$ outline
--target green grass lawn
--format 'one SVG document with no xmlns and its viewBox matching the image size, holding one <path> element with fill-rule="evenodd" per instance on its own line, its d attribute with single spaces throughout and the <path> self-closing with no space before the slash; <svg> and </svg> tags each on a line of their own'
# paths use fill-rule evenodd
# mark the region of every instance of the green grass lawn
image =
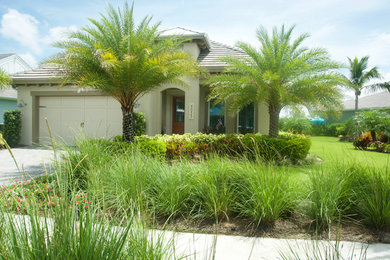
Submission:
<svg viewBox="0 0 390 260">
<path fill-rule="evenodd" d="M 349 163 L 358 164 L 364 167 L 372 167 L 384 169 L 385 168 L 390 168 L 390 154 L 380 153 L 376 152 L 355 150 L 352 143 L 348 142 L 340 142 L 337 137 L 324 137 L 311 137 L 312 145 L 310 153 L 319 156 L 323 161 L 323 165 L 329 166 L 335 163 Z"/>
</svg>

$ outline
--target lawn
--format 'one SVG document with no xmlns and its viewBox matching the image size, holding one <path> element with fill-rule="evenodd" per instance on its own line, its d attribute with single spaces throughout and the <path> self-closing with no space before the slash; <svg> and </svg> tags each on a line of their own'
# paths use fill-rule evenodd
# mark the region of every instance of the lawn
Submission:
<svg viewBox="0 0 390 260">
<path fill-rule="evenodd" d="M 351 142 L 340 142 L 337 137 L 330 137 L 318 136 L 316 137 L 311 137 L 312 145 L 310 153 L 319 156 L 323 161 L 323 166 L 332 165 L 336 163 L 348 163 L 355 164 L 359 165 L 363 167 L 374 167 L 378 169 L 388 169 L 390 166 L 390 158 L 389 154 L 367 151 L 355 150 Z"/>
</svg>

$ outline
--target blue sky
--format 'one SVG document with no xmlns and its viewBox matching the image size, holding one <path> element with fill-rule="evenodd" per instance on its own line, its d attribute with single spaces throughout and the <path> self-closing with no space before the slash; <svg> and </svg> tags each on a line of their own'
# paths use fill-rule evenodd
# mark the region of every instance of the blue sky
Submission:
<svg viewBox="0 0 390 260">
<path fill-rule="evenodd" d="M 378 66 L 385 80 L 390 80 L 390 0 L 326 0 L 322 1 L 304 0 L 270 0 L 266 1 L 232 0 L 216 0 L 212 1 L 200 0 L 195 1 L 183 0 L 179 1 L 135 0 L 135 14 L 138 20 L 147 15 L 152 15 L 155 21 L 162 21 L 161 29 L 179 26 L 184 27 L 207 33 L 211 39 L 232 45 L 239 41 L 245 41 L 256 45 L 255 31 L 261 24 L 270 30 L 275 26 L 296 24 L 295 35 L 306 32 L 312 36 L 304 43 L 310 47 L 325 47 L 336 61 L 347 62 L 346 57 L 370 55 L 370 66 Z M 39 0 L 1 0 L 0 7 L 0 53 L 17 53 L 33 66 L 37 66 L 40 62 L 57 51 L 51 45 L 53 41 L 63 38 L 66 31 L 76 29 L 88 24 L 88 17 L 99 18 L 99 12 L 104 12 L 108 2 L 115 6 L 122 6 L 125 1 L 71 0 L 64 1 L 54 0 L 47 1 Z"/>
</svg>

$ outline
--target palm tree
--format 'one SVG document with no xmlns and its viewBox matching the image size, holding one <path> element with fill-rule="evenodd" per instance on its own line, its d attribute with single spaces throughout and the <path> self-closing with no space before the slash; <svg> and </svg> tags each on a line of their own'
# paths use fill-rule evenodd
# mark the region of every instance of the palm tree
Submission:
<svg viewBox="0 0 390 260">
<path fill-rule="evenodd" d="M 364 88 L 368 88 L 372 90 L 383 89 L 388 89 L 385 83 L 369 85 L 365 85 L 369 80 L 378 78 L 376 79 L 382 78 L 376 66 L 368 70 L 367 71 L 369 55 L 364 57 L 359 60 L 356 56 L 353 60 L 347 56 L 349 62 L 350 78 L 346 78 L 347 87 L 355 92 L 355 117 L 359 116 L 358 115 L 358 99 L 361 93 Z"/>
<path fill-rule="evenodd" d="M 195 74 L 197 70 L 197 63 L 191 56 L 181 51 L 181 42 L 171 37 L 160 37 L 159 24 L 151 24 L 151 17 L 146 17 L 136 26 L 133 15 L 133 5 L 130 9 L 126 3 L 124 8 L 116 10 L 109 4 L 106 15 L 102 14 L 100 20 L 89 19 L 92 25 L 70 34 L 68 40 L 54 44 L 64 51 L 47 61 L 63 68 L 63 83 L 71 83 L 81 87 L 89 86 L 113 97 L 120 103 L 123 117 L 123 140 L 129 142 L 134 140 L 133 116 L 134 106 L 139 99 L 146 93 L 165 83 L 185 84 L 182 76 Z"/>
<path fill-rule="evenodd" d="M 11 80 L 9 76 L 5 71 L 0 68 L 0 89 L 2 89 L 8 87 L 8 86 L 11 82 Z"/>
<path fill-rule="evenodd" d="M 301 104 L 311 109 L 326 110 L 333 110 L 340 107 L 341 94 L 336 86 L 342 82 L 342 78 L 334 69 L 340 68 L 340 64 L 331 60 L 326 50 L 321 48 L 311 49 L 300 46 L 303 41 L 308 38 L 308 34 L 302 34 L 292 42 L 292 34 L 294 26 L 288 29 L 282 26 L 280 30 L 274 28 L 270 37 L 265 28 L 261 26 L 257 31 L 257 38 L 260 43 L 260 48 L 258 49 L 246 43 L 240 42 L 236 45 L 245 52 L 249 57 L 227 57 L 222 60 L 227 63 L 227 68 L 224 73 L 214 76 L 209 79 L 211 90 L 210 98 L 215 98 L 220 102 L 228 100 L 232 110 L 236 111 L 253 102 L 258 103 L 264 102 L 268 105 L 269 119 L 269 137 L 278 137 L 279 121 L 279 115 L 282 108 L 286 106 Z"/>
</svg>

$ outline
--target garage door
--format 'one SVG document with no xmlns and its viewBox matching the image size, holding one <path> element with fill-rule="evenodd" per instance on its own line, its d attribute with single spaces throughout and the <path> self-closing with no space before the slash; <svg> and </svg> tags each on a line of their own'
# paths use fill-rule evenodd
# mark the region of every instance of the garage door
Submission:
<svg viewBox="0 0 390 260">
<path fill-rule="evenodd" d="M 121 133 L 122 125 L 122 115 L 119 103 L 111 97 L 103 96 L 63 96 L 59 97 L 39 97 L 39 143 L 49 143 L 50 139 L 49 132 L 47 127 L 45 118 L 47 118 L 53 134 L 58 141 L 68 144 L 74 144 L 74 138 L 85 135 L 89 137 L 106 138 L 110 138 Z"/>
</svg>

